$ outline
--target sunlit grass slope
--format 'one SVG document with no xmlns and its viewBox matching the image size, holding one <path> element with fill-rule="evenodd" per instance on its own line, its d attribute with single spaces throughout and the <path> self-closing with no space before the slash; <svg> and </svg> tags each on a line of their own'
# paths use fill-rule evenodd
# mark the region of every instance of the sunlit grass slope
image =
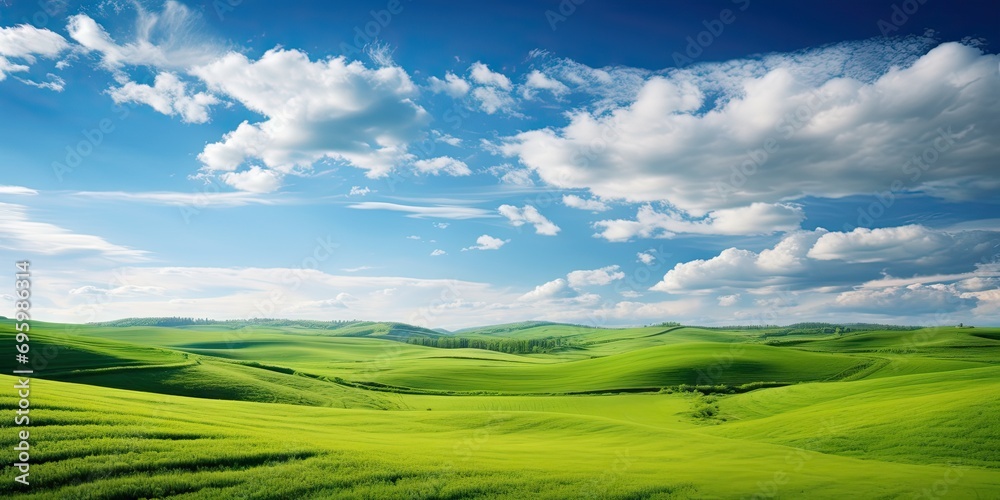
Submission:
<svg viewBox="0 0 1000 500">
<path fill-rule="evenodd" d="M 1000 470 L 970 465 L 925 465 L 869 460 L 809 451 L 800 459 L 795 448 L 772 443 L 714 435 L 726 426 L 679 429 L 603 416 L 536 411 L 411 410 L 407 411 L 352 410 L 186 398 L 39 380 L 33 389 L 37 411 L 32 434 L 36 444 L 31 493 L 24 498 L 131 498 L 152 497 L 201 498 L 467 498 L 478 497 L 503 498 L 682 498 L 733 497 L 763 492 L 783 497 L 848 498 L 863 492 L 869 497 L 911 497 L 941 478 L 960 478 L 947 489 L 953 498 L 974 498 L 977 493 L 999 491 Z M 684 395 L 644 395 L 631 398 L 688 400 Z M 13 445 L 11 428 L 3 428 L 1 443 L 7 450 Z M 5 494 L 16 492 L 15 483 L 5 482 L 0 489 Z M 14 403 L 9 394 L 0 398 L 6 409 Z M 13 383 L 13 378 L 3 376 L 0 383 Z"/>
<path fill-rule="evenodd" d="M 406 330 L 405 324 L 356 324 L 358 335 L 332 335 L 299 326 L 228 328 L 212 325 L 175 328 L 75 326 L 35 323 L 31 334 L 32 356 L 45 361 L 32 381 L 32 489 L 21 492 L 10 480 L 0 486 L 0 497 L 24 492 L 30 498 L 661 498 L 1000 498 L 1000 329 L 943 328 L 907 331 L 855 331 L 844 335 L 668 327 L 605 330 L 554 324 L 510 325 L 467 335 L 549 338 L 568 335 L 574 341 L 552 352 L 520 355 L 472 349 L 443 349 L 408 344 L 372 325 Z M 0 391 L 0 447 L 12 449 L 14 391 Z M 12 343 L 11 322 L 0 320 L 0 343 Z M 0 384 L 13 385 L 14 378 L 0 375 Z M 11 369 L 9 358 L 0 363 L 5 374 Z"/>
</svg>

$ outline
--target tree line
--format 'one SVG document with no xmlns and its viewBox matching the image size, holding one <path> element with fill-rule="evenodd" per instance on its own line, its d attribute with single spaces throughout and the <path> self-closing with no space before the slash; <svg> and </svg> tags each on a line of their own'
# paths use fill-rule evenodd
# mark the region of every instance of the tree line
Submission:
<svg viewBox="0 0 1000 500">
<path fill-rule="evenodd" d="M 412 337 L 406 340 L 409 344 L 448 349 L 467 348 L 480 349 L 513 354 L 543 353 L 570 346 L 571 342 L 567 339 L 560 337 L 540 339 L 491 339 L 462 337 L 443 336 L 439 337 Z"/>
</svg>

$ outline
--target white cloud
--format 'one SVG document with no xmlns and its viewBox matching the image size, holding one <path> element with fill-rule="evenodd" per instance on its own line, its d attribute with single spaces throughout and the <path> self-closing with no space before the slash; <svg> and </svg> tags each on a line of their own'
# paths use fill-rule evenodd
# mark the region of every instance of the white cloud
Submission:
<svg viewBox="0 0 1000 500">
<path fill-rule="evenodd" d="M 651 265 L 656 259 L 654 254 L 655 250 L 651 250 L 644 252 L 637 252 L 637 260 L 642 263 L 646 265 Z"/>
<path fill-rule="evenodd" d="M 444 143 L 454 147 L 458 147 L 462 145 L 462 140 L 449 134 L 443 133 L 439 131 L 435 130 L 432 133 L 436 141 Z"/>
<path fill-rule="evenodd" d="M 470 67 L 470 77 L 477 85 L 472 91 L 472 96 L 479 104 L 480 109 L 488 114 L 493 114 L 499 111 L 510 114 L 514 114 L 513 109 L 516 103 L 511 94 L 513 87 L 511 80 L 503 74 L 494 72 L 481 62 L 475 62 Z"/>
<path fill-rule="evenodd" d="M 36 61 L 36 57 L 53 58 L 69 48 L 69 45 L 63 37 L 52 31 L 45 29 L 40 29 L 27 24 L 10 27 L 0 27 L 0 81 L 4 81 L 9 73 L 20 72 L 27 72 Z M 15 63 L 10 59 L 18 59 L 22 63 Z M 60 85 L 58 90 L 62 90 Z"/>
<path fill-rule="evenodd" d="M 1000 132 L 1000 93 L 999 56 L 955 43 L 945 43 L 922 55 L 926 42 L 906 39 L 846 43 L 794 54 L 775 54 L 757 59 L 701 64 L 647 78 L 631 102 L 603 112 L 575 109 L 564 127 L 529 130 L 507 138 L 500 149 L 534 170 L 544 182 L 559 188 L 587 189 L 600 198 L 644 202 L 665 201 L 680 211 L 695 217 L 723 209 L 738 209 L 758 202 L 772 207 L 805 196 L 837 197 L 886 191 L 894 186 L 955 197 L 983 195 L 996 188 L 994 167 L 1000 146 L 994 139 Z M 924 154 L 937 159 L 932 168 L 922 168 L 908 159 Z M 778 220 L 786 226 L 791 218 L 786 215 Z"/>
<path fill-rule="evenodd" d="M 281 185 L 283 174 L 274 170 L 264 169 L 255 165 L 244 171 L 240 172 L 225 172 L 220 177 L 225 183 L 239 190 L 252 193 L 269 193 L 278 189 Z"/>
<path fill-rule="evenodd" d="M 532 171 L 524 168 L 518 168 L 508 163 L 494 166 L 488 168 L 487 172 L 497 177 L 501 183 L 506 184 L 525 187 L 535 185 L 532 176 Z"/>
<path fill-rule="evenodd" d="M 25 84 L 39 88 L 51 90 L 57 92 L 62 92 L 65 88 L 66 81 L 53 73 L 47 73 L 46 77 L 50 80 L 48 81 L 38 82 L 31 80 L 20 78 L 17 79 Z"/>
<path fill-rule="evenodd" d="M 440 229 L 445 229 L 450 226 L 450 224 L 445 222 L 437 222 L 432 224 L 434 227 Z"/>
<path fill-rule="evenodd" d="M 535 95 L 535 90 L 547 90 L 557 97 L 561 96 L 569 92 L 569 88 L 561 82 L 550 77 L 536 69 L 531 71 L 526 78 L 522 93 L 525 99 L 532 99 Z"/>
<path fill-rule="evenodd" d="M 33 221 L 28 218 L 27 208 L 21 205 L 0 202 L 0 249 L 14 250 L 49 255 L 79 253 L 95 253 L 111 260 L 126 262 L 147 260 L 147 252 L 111 243 L 98 236 L 76 233 L 54 224 Z"/>
<path fill-rule="evenodd" d="M 921 226 L 903 226 L 894 228 L 833 233 L 821 228 L 814 231 L 800 231 L 787 234 L 775 246 L 756 252 L 745 249 L 727 248 L 714 257 L 678 263 L 651 289 L 672 293 L 686 293 L 726 289 L 761 290 L 778 287 L 794 290 L 817 290 L 840 291 L 847 287 L 861 285 L 866 288 L 904 288 L 908 285 L 939 282 L 947 283 L 975 277 L 991 277 L 995 274 L 985 262 L 989 262 L 1000 245 L 1000 232 L 968 231 L 953 233 L 932 230 Z"/>
<path fill-rule="evenodd" d="M 738 294 L 725 295 L 717 297 L 718 305 L 722 307 L 730 307 L 737 304 L 739 302 L 741 295 L 737 293 Z"/>
<path fill-rule="evenodd" d="M 617 264 L 601 268 L 592 270 L 579 270 L 573 271 L 567 274 L 567 282 L 570 287 L 574 289 L 579 289 L 588 286 L 594 286 L 607 285 L 613 281 L 623 279 L 625 275 Z"/>
<path fill-rule="evenodd" d="M 507 113 L 513 113 L 514 100 L 510 93 L 496 87 L 476 87 L 473 91 L 472 95 L 479 103 L 480 109 L 489 114 L 493 114 L 499 111 Z"/>
<path fill-rule="evenodd" d="M 557 298 L 561 298 L 575 295 L 575 293 L 567 287 L 566 279 L 559 278 L 537 286 L 532 290 L 522 295 L 518 300 L 527 301 L 534 301 L 547 300 Z"/>
<path fill-rule="evenodd" d="M 447 252 L 443 250 L 439 249 L 436 249 L 432 251 L 430 255 L 433 256 L 442 256 L 447 254 Z"/>
<path fill-rule="evenodd" d="M 975 251 L 975 247 L 986 246 L 987 241 L 1000 241 L 1000 235 L 987 232 L 971 231 L 954 233 L 932 230 L 920 225 L 869 229 L 865 228 L 857 228 L 847 233 L 842 232 L 828 233 L 819 239 L 809 253 L 809 257 L 821 260 L 840 260 L 852 263 L 913 261 L 922 262 L 930 262 L 939 258 L 942 253 L 949 254 L 960 253 L 968 255 Z"/>
<path fill-rule="evenodd" d="M 359 299 L 349 293 L 341 292 L 331 299 L 318 300 L 312 301 L 300 302 L 283 309 L 287 312 L 294 312 L 304 310 L 322 310 L 331 308 L 338 309 L 350 309 L 355 302 Z"/>
<path fill-rule="evenodd" d="M 721 209 L 710 212 L 701 220 L 692 220 L 677 212 L 658 212 L 649 205 L 640 206 L 635 220 L 627 220 L 623 219 L 596 221 L 593 228 L 600 230 L 595 236 L 616 242 L 627 241 L 636 237 L 649 238 L 669 238 L 678 233 L 740 235 L 769 234 L 778 231 L 791 231 L 799 228 L 805 216 L 801 207 L 789 204 L 776 204 L 754 203 L 749 206 L 729 209 Z"/>
<path fill-rule="evenodd" d="M 126 192 L 114 191 L 88 192 L 73 192 L 74 196 L 103 200 L 136 202 L 174 206 L 201 208 L 202 207 L 233 207 L 253 204 L 270 205 L 275 205 L 284 201 L 279 197 L 270 196 L 264 197 L 250 192 L 221 192 L 211 191 L 186 193 L 182 192 Z"/>
<path fill-rule="evenodd" d="M 1000 289 L 1000 277 L 993 277 L 975 276 L 960 281 L 956 283 L 956 288 L 964 292 L 980 292 L 995 289 Z"/>
<path fill-rule="evenodd" d="M 466 95 L 469 91 L 471 87 L 469 83 L 460 77 L 450 72 L 446 72 L 444 81 L 433 76 L 428 79 L 430 90 L 435 93 L 445 93 L 454 98 L 460 98 Z"/>
<path fill-rule="evenodd" d="M 254 124 L 245 121 L 218 142 L 207 145 L 199 156 L 206 173 L 233 171 L 246 162 L 259 160 L 263 167 L 283 175 L 309 170 L 315 162 L 326 158 L 365 170 L 369 178 L 384 177 L 399 165 L 411 162 L 414 156 L 407 152 L 409 142 L 422 136 L 422 128 L 429 120 L 429 114 L 412 100 L 417 91 L 406 72 L 398 67 L 366 68 L 360 61 L 349 62 L 342 57 L 311 61 L 306 54 L 296 50 L 272 49 L 254 62 L 241 54 L 231 53 L 209 64 L 194 68 L 191 72 L 206 82 L 212 91 L 229 96 L 268 119 Z"/>
<path fill-rule="evenodd" d="M 220 102 L 215 96 L 202 92 L 193 93 L 188 91 L 187 84 L 181 81 L 174 73 L 162 72 L 156 76 L 153 86 L 137 83 L 130 81 L 119 87 L 110 89 L 109 94 L 116 103 L 134 102 L 147 104 L 158 112 L 171 116 L 179 115 L 185 123 L 206 123 L 209 119 L 209 107 Z"/>
<path fill-rule="evenodd" d="M 205 38 L 200 15 L 177 1 L 167 0 L 161 12 L 149 12 L 138 2 L 130 4 L 136 11 L 134 26 L 128 32 L 132 39 L 123 43 L 116 42 L 110 34 L 92 18 L 84 14 L 70 16 L 67 29 L 71 37 L 87 51 L 100 53 L 102 64 L 110 70 L 118 72 L 125 66 L 150 66 L 163 69 L 185 70 L 194 66 L 207 63 L 219 57 L 224 51 L 223 45 Z"/>
<path fill-rule="evenodd" d="M 589 94 L 596 100 L 588 105 L 597 113 L 602 113 L 633 101 L 641 88 L 652 72 L 644 69 L 619 66 L 603 68 L 593 68 L 569 59 L 552 57 L 543 51 L 534 51 L 531 55 L 534 63 L 538 64 L 546 75 L 569 86 L 575 91 Z"/>
<path fill-rule="evenodd" d="M 384 210 L 405 212 L 410 214 L 406 217 L 420 218 L 468 219 L 490 217 L 494 216 L 490 211 L 478 208 L 450 205 L 422 206 L 405 205 L 393 203 L 381 202 L 361 202 L 347 206 L 348 208 L 366 210 Z"/>
<path fill-rule="evenodd" d="M 345 272 L 352 273 L 368 270 L 373 269 L 375 269 L 375 267 L 369 266 L 361 266 L 357 267 L 351 268 L 346 268 L 340 269 Z"/>
<path fill-rule="evenodd" d="M 542 215 L 534 206 L 526 205 L 520 208 L 510 205 L 501 205 L 498 209 L 499 213 L 510 220 L 511 224 L 516 227 L 522 226 L 527 223 L 533 225 L 537 234 L 553 236 L 559 232 L 560 228 Z"/>
<path fill-rule="evenodd" d="M 101 288 L 96 286 L 89 285 L 69 290 L 68 293 L 72 295 L 101 295 L 115 297 L 123 296 L 146 295 L 162 295 L 166 291 L 163 287 L 153 286 L 142 286 L 128 285 L 111 288 Z"/>
<path fill-rule="evenodd" d="M 595 212 L 607 211 L 611 208 L 602 201 L 594 199 L 584 199 L 576 195 L 568 194 L 570 195 L 564 195 L 562 199 L 564 205 L 568 207 Z"/>
<path fill-rule="evenodd" d="M 917 315 L 924 314 L 936 314 L 974 308 L 977 300 L 970 298 L 965 298 L 951 285 L 936 284 L 932 285 L 913 284 L 905 287 L 891 287 L 880 289 L 863 289 L 844 292 L 837 296 L 834 304 L 837 308 L 857 312 L 866 312 L 884 314 Z"/>
<path fill-rule="evenodd" d="M 367 187 L 353 186 L 352 187 L 349 193 L 349 196 L 365 196 L 373 191 Z"/>
<path fill-rule="evenodd" d="M 497 250 L 510 241 L 511 240 L 502 240 L 485 234 L 477 238 L 476 245 L 469 247 L 463 248 L 463 251 L 474 250 Z"/>
<path fill-rule="evenodd" d="M 37 190 L 25 187 L 20 186 L 6 185 L 0 185 L 0 195 L 25 195 L 30 196 L 39 194 Z"/>
<path fill-rule="evenodd" d="M 459 160 L 446 156 L 429 159 L 424 159 L 414 162 L 414 167 L 420 172 L 425 174 L 436 175 L 446 174 L 453 176 L 466 176 L 471 174 L 471 171 L 465 163 Z"/>
<path fill-rule="evenodd" d="M 719 255 L 706 260 L 700 259 L 679 263 L 665 274 L 663 280 L 654 285 L 650 290 L 678 293 L 733 288 L 753 289 L 788 284 L 796 280 L 814 279 L 819 277 L 810 275 L 810 259 L 806 255 L 814 243 L 827 231 L 822 229 L 810 232 L 805 231 L 789 234 L 772 248 L 763 250 L 759 253 L 744 249 L 730 248 L 723 250 Z"/>
<path fill-rule="evenodd" d="M 477 84 L 497 87 L 504 90 L 512 90 L 512 83 L 510 79 L 504 75 L 490 70 L 487 65 L 477 61 L 470 66 L 470 75 L 472 80 Z"/>
</svg>

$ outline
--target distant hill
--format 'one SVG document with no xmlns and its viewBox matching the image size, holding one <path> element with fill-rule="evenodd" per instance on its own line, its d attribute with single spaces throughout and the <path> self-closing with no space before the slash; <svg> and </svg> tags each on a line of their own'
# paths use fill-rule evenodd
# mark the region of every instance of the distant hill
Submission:
<svg viewBox="0 0 1000 500">
<path fill-rule="evenodd" d="M 468 334 L 483 335 L 509 333 L 527 329 L 545 326 L 578 326 L 565 323 L 561 323 L 544 321 L 526 321 L 519 322 L 477 327 L 466 328 L 452 332 L 457 335 L 464 335 Z"/>
<path fill-rule="evenodd" d="M 118 328 L 133 327 L 168 327 L 172 328 L 201 327 L 219 327 L 231 329 L 254 328 L 293 328 L 313 331 L 318 335 L 326 335 L 350 337 L 380 337 L 396 340 L 403 340 L 416 337 L 436 337 L 447 335 L 434 330 L 398 322 L 344 321 L 326 321 L 261 318 L 242 320 L 217 320 L 173 317 L 153 317 L 149 318 L 127 318 L 111 321 L 87 323 L 94 326 Z"/>
</svg>

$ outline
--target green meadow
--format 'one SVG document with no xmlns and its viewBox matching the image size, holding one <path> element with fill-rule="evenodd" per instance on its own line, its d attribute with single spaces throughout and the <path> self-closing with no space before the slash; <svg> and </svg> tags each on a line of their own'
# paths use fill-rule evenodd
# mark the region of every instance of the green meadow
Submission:
<svg viewBox="0 0 1000 500">
<path fill-rule="evenodd" d="M 662 498 L 1000 498 L 1000 328 L 882 329 L 814 326 L 746 329 L 712 329 L 671 325 L 623 329 L 603 329 L 547 323 L 524 323 L 446 333 L 394 323 L 228 323 L 169 326 L 34 324 L 30 333 L 31 354 L 39 364 L 31 381 L 31 423 L 15 426 L 16 377 L 2 374 L 0 434 L 6 465 L 0 496 L 31 498 L 604 498 L 627 499 Z M 31 431 L 30 486 L 15 483 L 14 447 L 19 429 Z M 13 322 L 0 321 L 0 344 L 14 345 Z M 2 373 L 18 368 L 5 356 Z"/>
</svg>

